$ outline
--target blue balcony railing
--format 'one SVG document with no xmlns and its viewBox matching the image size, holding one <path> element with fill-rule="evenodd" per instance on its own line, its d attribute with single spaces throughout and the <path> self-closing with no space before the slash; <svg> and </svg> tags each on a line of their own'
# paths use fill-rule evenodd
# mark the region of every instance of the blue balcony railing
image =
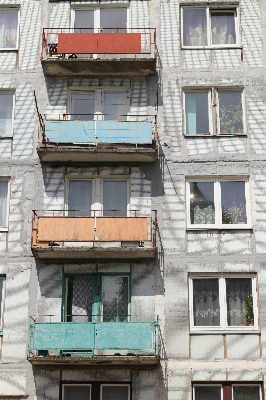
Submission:
<svg viewBox="0 0 266 400">
<path fill-rule="evenodd" d="M 36 351 L 43 353 L 45 351 L 55 350 L 60 351 L 60 354 L 72 354 L 93 355 L 95 351 L 112 350 L 116 351 L 123 350 L 127 351 L 136 355 L 149 356 L 160 356 L 160 335 L 159 316 L 156 322 L 60 322 L 38 322 L 30 316 L 29 331 L 29 357 Z"/>
<path fill-rule="evenodd" d="M 43 138 L 44 142 L 60 144 L 65 143 L 74 143 L 97 144 L 106 143 L 123 144 L 151 145 L 154 141 L 155 123 L 154 121 L 155 117 L 145 117 L 143 116 L 141 121 L 127 121 L 105 120 L 86 120 L 86 118 L 81 115 L 76 119 L 70 119 L 71 117 L 67 116 L 68 119 L 64 120 L 46 120 L 44 125 Z"/>
</svg>

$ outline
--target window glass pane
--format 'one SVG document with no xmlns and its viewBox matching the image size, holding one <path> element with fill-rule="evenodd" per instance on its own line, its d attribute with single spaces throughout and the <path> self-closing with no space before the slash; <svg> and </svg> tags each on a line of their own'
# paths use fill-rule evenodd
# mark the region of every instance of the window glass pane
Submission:
<svg viewBox="0 0 266 400">
<path fill-rule="evenodd" d="M 13 100 L 13 93 L 8 92 L 10 93 L 0 93 L 0 135 L 2 136 L 7 135 L 11 135 L 12 131 L 12 120 Z"/>
<path fill-rule="evenodd" d="M 7 204 L 8 186 L 8 182 L 6 181 L 0 181 L 0 226 L 2 227 L 6 227 L 7 225 Z"/>
<path fill-rule="evenodd" d="M 237 181 L 225 182 L 221 181 L 221 194 L 222 216 L 222 224 L 246 224 L 247 222 L 246 208 L 245 187 L 245 182 L 241 181 Z"/>
<path fill-rule="evenodd" d="M 226 290 L 227 312 L 227 320 L 228 326 L 253 326 L 254 324 L 253 304 L 252 287 L 252 282 L 250 278 L 226 278 Z"/>
<path fill-rule="evenodd" d="M 193 279 L 193 304 L 194 322 L 194 326 L 220 326 L 220 316 L 219 293 L 219 283 L 218 279 Z"/>
<path fill-rule="evenodd" d="M 127 216 L 127 181 L 104 181 L 103 186 L 103 216 Z"/>
<path fill-rule="evenodd" d="M 233 11 L 225 12 L 215 12 L 211 11 L 211 25 L 212 43 L 213 45 L 218 44 L 218 45 L 225 44 L 235 44 L 236 42 L 235 20 L 235 16 Z"/>
<path fill-rule="evenodd" d="M 127 92 L 105 92 L 104 95 L 104 118 L 107 120 L 120 120 L 124 121 L 128 118 L 126 116 L 129 111 L 128 102 L 128 96 Z"/>
<path fill-rule="evenodd" d="M 64 400 L 90 400 L 91 398 L 90 390 L 90 386 L 88 385 L 84 386 L 80 385 L 75 385 L 71 386 L 65 385 L 63 386 L 64 392 Z"/>
<path fill-rule="evenodd" d="M 208 92 L 186 92 L 185 95 L 185 102 L 186 124 L 186 134 L 204 134 L 209 133 L 209 126 L 208 103 Z"/>
<path fill-rule="evenodd" d="M 127 386 L 117 386 L 111 385 L 113 386 L 108 386 L 104 385 L 103 387 L 102 385 L 102 396 L 101 400 L 128 400 L 129 398 L 129 387 Z"/>
<path fill-rule="evenodd" d="M 92 322 L 92 306 L 93 284 L 93 278 L 90 276 L 75 276 L 68 278 L 67 297 L 66 301 L 67 311 L 67 318 L 66 318 L 68 322 Z"/>
<path fill-rule="evenodd" d="M 92 33 L 94 32 L 94 10 L 86 10 L 82 9 L 84 10 L 75 10 L 75 17 L 74 28 L 75 28 L 77 32 Z"/>
<path fill-rule="evenodd" d="M 190 182 L 190 214 L 191 224 L 214 224 L 215 222 L 214 192 L 214 182 Z"/>
<path fill-rule="evenodd" d="M 91 216 L 92 196 L 92 181 L 73 180 L 69 180 L 69 185 L 68 209 L 69 210 L 68 215 L 73 216 Z"/>
<path fill-rule="evenodd" d="M 93 120 L 94 116 L 94 93 L 88 93 L 80 92 L 78 93 L 72 93 L 72 114 L 75 114 L 71 117 L 74 119 L 87 120 Z"/>
<path fill-rule="evenodd" d="M 102 295 L 103 317 L 103 322 L 123 322 L 128 320 L 128 277 L 105 276 L 102 280 Z"/>
<path fill-rule="evenodd" d="M 3 285 L 4 283 L 3 279 L 0 278 L 0 330 L 2 330 L 2 310 L 3 294 Z"/>
<path fill-rule="evenodd" d="M 114 32 L 126 32 L 127 22 L 127 8 L 123 7 L 119 8 L 102 8 L 100 11 L 100 23 L 101 31 L 108 33 Z"/>
<path fill-rule="evenodd" d="M 243 117 L 241 95 L 241 91 L 219 91 L 218 96 L 219 94 L 219 107 L 220 129 L 220 133 L 243 133 Z"/>
<path fill-rule="evenodd" d="M 260 400 L 260 387 L 258 386 L 235 386 L 234 384 L 233 389 L 233 400 Z"/>
<path fill-rule="evenodd" d="M 16 10 L 4 10 L 0 11 L 0 48 L 6 48 L 4 49 L 12 48 L 16 48 L 17 46 L 17 38 L 18 16 L 18 11 Z"/>
<path fill-rule="evenodd" d="M 195 400 L 221 400 L 221 387 L 219 386 L 199 386 L 195 387 Z"/>
<path fill-rule="evenodd" d="M 206 12 L 206 8 L 183 8 L 183 46 L 207 46 L 207 25 Z"/>
</svg>

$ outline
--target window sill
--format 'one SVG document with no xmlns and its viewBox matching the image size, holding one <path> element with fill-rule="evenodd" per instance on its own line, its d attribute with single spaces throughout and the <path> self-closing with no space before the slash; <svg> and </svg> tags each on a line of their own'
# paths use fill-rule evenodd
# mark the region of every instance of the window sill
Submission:
<svg viewBox="0 0 266 400">
<path fill-rule="evenodd" d="M 257 328 L 251 330 L 249 329 L 241 328 L 243 329 L 225 330 L 211 330 L 201 331 L 203 330 L 195 331 L 191 331 L 190 330 L 189 335 L 208 335 L 229 334 L 260 334 L 260 330 Z"/>
<path fill-rule="evenodd" d="M 240 223 L 240 227 L 239 225 L 235 225 L 231 227 L 227 226 L 221 227 L 208 226 L 204 227 L 188 227 L 187 226 L 186 231 L 208 231 L 212 230 L 213 231 L 218 230 L 216 231 L 234 230 L 253 230 L 253 228 L 252 226 L 242 225 Z"/>
<path fill-rule="evenodd" d="M 2 227 L 0 227 L 0 232 L 8 232 L 8 228 Z"/>
<path fill-rule="evenodd" d="M 242 50 L 243 48 L 243 46 L 237 45 L 226 45 L 224 46 L 183 46 L 182 45 L 181 50 L 218 50 L 216 49 L 220 50 L 233 49 L 238 49 Z"/>
<path fill-rule="evenodd" d="M 204 138 L 215 138 L 232 137 L 247 137 L 247 133 L 228 133 L 222 134 L 223 133 L 219 134 L 184 134 L 184 136 L 186 139 L 193 138 L 199 138 L 197 137 Z"/>
</svg>

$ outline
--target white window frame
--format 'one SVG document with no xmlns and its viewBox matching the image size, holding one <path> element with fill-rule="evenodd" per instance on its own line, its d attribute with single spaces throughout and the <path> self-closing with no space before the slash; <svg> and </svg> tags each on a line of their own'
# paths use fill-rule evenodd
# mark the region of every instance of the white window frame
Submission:
<svg viewBox="0 0 266 400">
<path fill-rule="evenodd" d="M 8 230 L 9 212 L 10 194 L 10 179 L 6 178 L 2 177 L 4 178 L 0 178 L 0 181 L 4 181 L 8 183 L 7 196 L 7 202 L 6 219 L 6 224 L 4 226 L 0 226 L 0 232 L 7 232 Z"/>
<path fill-rule="evenodd" d="M 63 383 L 62 388 L 62 400 L 64 400 L 64 390 L 65 386 L 89 386 L 90 388 L 90 400 L 92 399 L 91 393 L 92 385 L 93 384 L 79 383 L 81 384 L 77 383 L 73 384 Z M 85 400 L 87 399 L 82 399 Z"/>
<path fill-rule="evenodd" d="M 114 386 L 125 387 L 125 386 L 129 388 L 128 393 L 128 400 L 130 400 L 130 385 L 128 384 L 101 384 L 100 387 L 100 400 L 102 400 L 102 387 L 107 386 Z"/>
<path fill-rule="evenodd" d="M 190 328 L 190 333 L 208 333 L 219 332 L 224 333 L 228 332 L 233 333 L 249 333 L 259 332 L 258 319 L 258 311 L 257 280 L 257 276 L 254 274 L 209 274 L 193 274 L 189 275 L 189 306 Z M 227 316 L 226 293 L 226 279 L 233 278 L 238 279 L 243 278 L 247 278 L 251 279 L 252 287 L 253 304 L 254 322 L 254 326 L 227 326 Z M 220 316 L 220 326 L 194 326 L 193 299 L 193 279 L 219 279 L 219 294 Z"/>
<path fill-rule="evenodd" d="M 14 129 L 14 125 L 15 107 L 15 90 L 10 90 L 0 89 L 0 98 L 1 96 L 1 95 L 12 94 L 13 96 L 12 111 L 12 115 L 11 130 L 9 134 L 5 135 L 0 135 L 0 139 L 12 138 L 13 136 Z"/>
<path fill-rule="evenodd" d="M 130 191 L 130 179 L 128 175 L 108 175 L 108 177 L 102 176 L 83 176 L 67 175 L 65 178 L 65 206 L 66 214 L 68 214 L 68 207 L 69 185 L 69 180 L 79 181 L 77 180 L 86 181 L 92 181 L 92 216 L 102 216 L 103 212 L 103 185 L 104 181 L 127 181 L 127 216 L 130 216 L 130 200 L 131 196 Z"/>
<path fill-rule="evenodd" d="M 262 388 L 261 384 L 256 383 L 252 384 L 252 383 L 247 384 L 239 382 L 240 383 L 235 383 L 231 385 L 232 391 L 232 400 L 234 400 L 234 386 L 258 386 L 260 390 L 259 389 L 260 396 L 260 400 L 262 400 Z"/>
<path fill-rule="evenodd" d="M 11 7 L 13 6 L 5 7 L 1 7 L 0 5 L 0 11 L 15 11 L 15 9 L 18 13 L 17 33 L 16 43 L 16 47 L 10 48 L 1 48 L 0 46 L 0 51 L 12 51 L 10 52 L 18 51 L 19 47 L 19 40 L 20 22 L 20 8 L 18 7 Z"/>
<path fill-rule="evenodd" d="M 241 39 L 240 30 L 240 11 L 238 5 L 231 6 L 229 5 L 219 6 L 215 5 L 199 5 L 195 6 L 187 5 L 181 7 L 181 45 L 182 49 L 191 49 L 218 48 L 216 49 L 223 48 L 240 48 L 241 46 L 240 37 Z M 185 8 L 194 8 L 206 9 L 207 36 L 207 46 L 184 46 L 183 23 L 183 12 Z M 214 12 L 226 12 L 226 11 L 230 12 L 234 11 L 235 28 L 236 38 L 236 44 L 218 44 L 212 45 L 211 23 L 211 13 Z"/>
<path fill-rule="evenodd" d="M 198 88 L 200 87 L 184 87 L 183 90 L 183 133 L 185 137 L 195 137 L 218 136 L 224 137 L 229 136 L 240 136 L 247 135 L 246 111 L 245 102 L 245 93 L 243 87 L 204 87 Z M 208 106 L 209 128 L 209 133 L 200 133 L 192 134 L 186 133 L 186 93 L 199 92 L 205 92 L 208 91 Z M 244 131 L 240 133 L 236 132 L 232 133 L 221 133 L 220 130 L 219 102 L 219 92 L 241 92 L 242 118 L 243 130 Z"/>
<path fill-rule="evenodd" d="M 70 12 L 70 25 L 71 29 L 74 29 L 75 17 L 75 11 L 78 10 L 93 10 L 94 12 L 94 33 L 99 33 L 101 28 L 100 23 L 100 10 L 104 8 L 126 8 L 127 10 L 127 23 L 126 25 L 127 31 L 130 30 L 131 26 L 131 19 L 129 3 L 118 3 L 116 4 L 108 3 L 106 4 L 102 4 L 101 6 L 89 5 L 84 6 L 84 4 L 80 6 L 75 5 L 71 7 Z M 97 58 L 97 54 L 95 54 L 93 58 Z"/>
<path fill-rule="evenodd" d="M 189 178 L 186 179 L 186 202 L 187 224 L 187 229 L 194 230 L 209 230 L 211 229 L 216 230 L 235 229 L 233 230 L 242 229 L 252 229 L 251 221 L 250 208 L 249 181 L 249 178 L 240 176 L 238 177 L 232 177 L 210 178 L 212 177 L 204 178 L 201 177 Z M 235 181 L 241 181 L 245 183 L 246 214 L 247 218 L 247 224 L 222 224 L 222 218 L 221 195 L 221 182 L 233 182 Z M 214 182 L 214 194 L 215 216 L 215 224 L 191 224 L 190 205 L 190 182 Z"/>
<path fill-rule="evenodd" d="M 222 384 L 208 384 L 208 382 L 205 383 L 207 384 L 193 384 L 193 400 L 195 400 L 196 399 L 195 390 L 196 387 L 220 387 L 221 393 L 221 400 L 223 400 L 223 388 Z"/>
<path fill-rule="evenodd" d="M 3 282 L 2 293 L 2 301 L 0 305 L 0 312 L 1 310 L 0 319 L 0 338 L 2 333 L 3 333 L 4 319 L 3 312 L 4 314 L 5 293 L 6 277 L 5 275 L 0 275 L 0 280 L 4 281 Z"/>
<path fill-rule="evenodd" d="M 130 113 L 130 106 L 131 100 L 130 96 L 131 92 L 129 86 L 117 86 L 109 87 L 111 86 L 105 87 L 82 87 L 74 86 L 68 88 L 67 107 L 68 114 L 73 114 L 73 110 L 72 93 L 94 93 L 94 116 L 93 120 L 104 120 L 104 97 L 105 93 L 112 92 L 122 92 L 127 93 L 128 103 L 128 117 Z"/>
</svg>

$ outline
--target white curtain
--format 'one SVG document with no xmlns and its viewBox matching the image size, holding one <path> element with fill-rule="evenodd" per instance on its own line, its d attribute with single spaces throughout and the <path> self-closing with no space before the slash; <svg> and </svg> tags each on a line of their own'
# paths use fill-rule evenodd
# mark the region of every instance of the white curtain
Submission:
<svg viewBox="0 0 266 400">
<path fill-rule="evenodd" d="M 93 283 L 92 277 L 74 277 L 73 282 L 72 305 L 72 322 L 88 322 L 92 321 L 92 281 Z"/>
<path fill-rule="evenodd" d="M 8 182 L 6 181 L 0 181 L 0 226 L 2 227 L 6 227 L 7 225 L 6 216 L 7 218 L 7 202 L 8 186 Z"/>
<path fill-rule="evenodd" d="M 103 216 L 127 216 L 127 181 L 104 181 L 103 188 Z"/>
<path fill-rule="evenodd" d="M 194 326 L 220 326 L 220 316 L 219 293 L 219 286 L 218 279 L 193 279 L 193 300 L 194 322 Z"/>
<path fill-rule="evenodd" d="M 183 44 L 186 46 L 207 46 L 207 27 L 206 8 L 184 8 L 183 13 Z"/>
<path fill-rule="evenodd" d="M 212 40 L 212 44 L 235 44 L 236 42 L 235 29 L 234 14 L 232 13 L 211 13 L 211 22 Z"/>
<path fill-rule="evenodd" d="M 247 300 L 249 295 L 252 295 L 251 279 L 247 278 L 236 279 L 232 279 L 228 278 L 226 281 L 226 289 L 227 311 L 227 318 L 228 326 L 237 326 L 240 324 L 247 324 Z M 250 316 L 253 320 L 253 314 L 251 310 L 249 310 Z"/>
<path fill-rule="evenodd" d="M 3 10 L 1 11 L 0 12 L 0 48 L 16 48 L 17 46 L 17 36 L 18 16 L 18 12 L 17 10 L 11 11 L 7 10 Z"/>
<path fill-rule="evenodd" d="M 69 180 L 69 185 L 68 209 L 69 210 L 68 215 L 73 216 L 91 216 L 92 196 L 92 181 L 73 180 Z"/>
<path fill-rule="evenodd" d="M 121 92 L 117 91 L 119 92 L 105 92 L 104 95 L 104 116 L 105 120 L 118 120 L 123 121 L 127 120 L 127 114 L 129 111 L 129 104 L 128 93 L 126 92 Z"/>
<path fill-rule="evenodd" d="M 12 134 L 12 120 L 13 100 L 13 93 L 7 92 L 6 93 L 2 92 L 0 95 L 0 135 L 3 136 L 7 135 L 7 136 Z M 1 12 L 0 15 L 1 17 Z"/>
</svg>

